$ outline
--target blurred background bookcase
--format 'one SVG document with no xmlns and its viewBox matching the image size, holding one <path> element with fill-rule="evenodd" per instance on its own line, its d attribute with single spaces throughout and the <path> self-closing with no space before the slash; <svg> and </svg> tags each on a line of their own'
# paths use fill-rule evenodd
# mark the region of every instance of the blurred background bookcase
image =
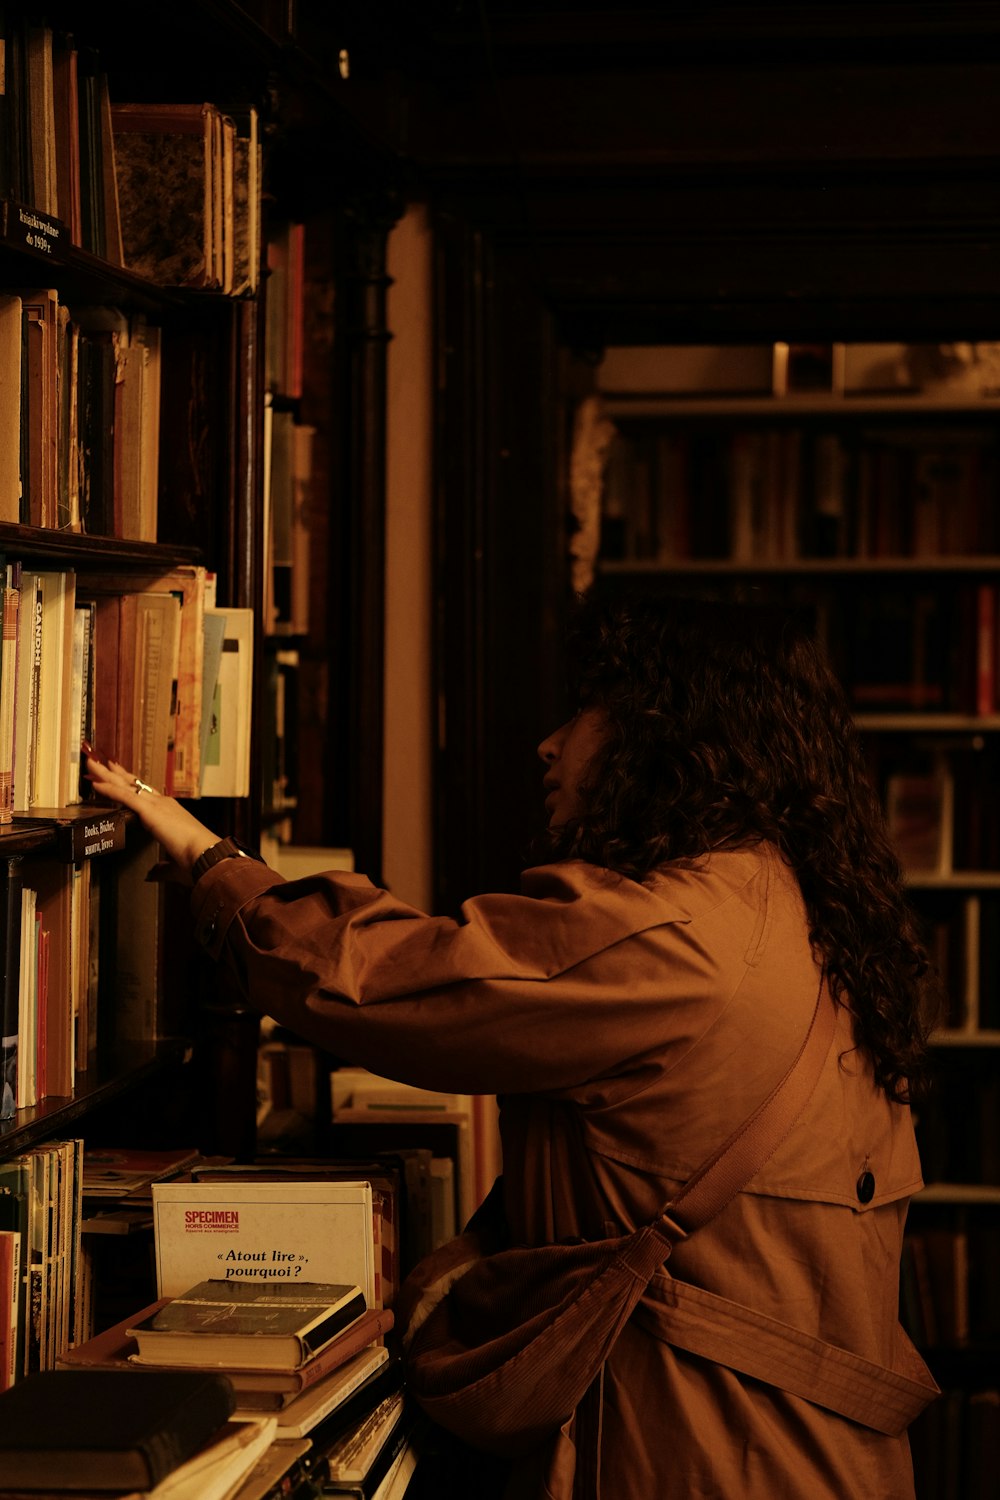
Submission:
<svg viewBox="0 0 1000 1500">
<path fill-rule="evenodd" d="M 594 388 L 576 409 L 571 440 L 574 569 L 578 586 L 607 593 L 634 585 L 784 605 L 802 613 L 826 643 L 851 699 L 871 769 L 947 1001 L 933 1037 L 935 1088 L 915 1112 L 926 1185 L 912 1205 L 901 1275 L 901 1315 L 946 1392 L 912 1431 L 920 1496 L 938 1496 L 961 1473 L 968 1495 L 984 1493 L 983 1455 L 997 1414 L 998 1289 L 996 1271 L 1000 1231 L 1000 922 L 998 626 L 1000 453 L 994 346 L 777 344 L 752 346 L 609 347 L 595 368 Z"/>
</svg>

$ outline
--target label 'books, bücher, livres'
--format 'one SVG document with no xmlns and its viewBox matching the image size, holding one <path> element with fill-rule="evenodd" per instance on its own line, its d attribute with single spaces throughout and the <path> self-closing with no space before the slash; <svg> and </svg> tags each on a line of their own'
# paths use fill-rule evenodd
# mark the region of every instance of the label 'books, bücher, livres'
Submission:
<svg viewBox="0 0 1000 1500">
<path fill-rule="evenodd" d="M 138 1343 L 137 1362 L 160 1365 L 255 1369 L 295 1369 L 318 1352 L 366 1311 L 365 1297 L 356 1285 L 321 1283 L 296 1284 L 213 1280 L 202 1282 L 126 1330 Z"/>
<path fill-rule="evenodd" d="M 141 1376 L 129 1371 L 55 1370 L 29 1375 L 0 1396 L 0 1473 L 5 1489 L 88 1491 L 151 1489 L 218 1433 L 236 1406 L 231 1383 L 220 1373 L 191 1370 L 157 1370 Z"/>
</svg>

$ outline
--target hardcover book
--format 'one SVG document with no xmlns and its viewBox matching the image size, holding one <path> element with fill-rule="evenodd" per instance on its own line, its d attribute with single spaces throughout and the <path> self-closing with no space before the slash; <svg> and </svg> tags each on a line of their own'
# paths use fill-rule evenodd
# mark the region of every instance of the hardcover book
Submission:
<svg viewBox="0 0 1000 1500">
<path fill-rule="evenodd" d="M 327 1451 L 324 1459 L 329 1483 L 356 1483 L 364 1479 L 402 1418 L 404 1397 L 400 1391 L 384 1398 L 354 1430 L 344 1436 Z"/>
<path fill-rule="evenodd" d="M 296 1401 L 303 1393 L 324 1382 L 333 1373 L 345 1367 L 361 1353 L 378 1346 L 385 1352 L 380 1342 L 395 1322 L 392 1309 L 369 1309 L 322 1350 L 294 1371 L 257 1372 L 233 1368 L 229 1370 L 240 1405 L 257 1409 L 280 1409 Z"/>
<path fill-rule="evenodd" d="M 155 1371 L 141 1376 L 129 1371 L 48 1371 L 27 1377 L 0 1395 L 0 1470 L 5 1488 L 60 1489 L 71 1491 L 150 1489 L 204 1445 L 227 1421 L 236 1403 L 232 1389 L 223 1375 L 205 1371 Z"/>
<path fill-rule="evenodd" d="M 366 1311 L 365 1298 L 357 1285 L 320 1283 L 271 1283 L 211 1280 L 202 1282 L 126 1330 L 138 1343 L 137 1362 L 176 1366 L 223 1367 L 234 1366 L 250 1369 L 295 1369 L 321 1350 Z"/>
<path fill-rule="evenodd" d="M 21 1235 L 15 1228 L 0 1229 L 0 1392 L 14 1385 L 19 1372 L 17 1357 L 20 1313 L 21 1253 Z"/>
<path fill-rule="evenodd" d="M 277 1435 L 280 1440 L 305 1436 L 323 1421 L 389 1359 L 389 1352 L 384 1346 L 374 1346 L 355 1355 L 342 1366 L 332 1371 L 316 1384 L 304 1391 L 287 1406 L 279 1411 L 277 1418 Z M 242 1405 L 243 1393 L 237 1392 L 237 1400 Z"/>
<path fill-rule="evenodd" d="M 391 1309 L 369 1309 L 320 1351 L 295 1370 L 250 1370 L 228 1365 L 225 1371 L 235 1390 L 239 1409 L 256 1412 L 288 1410 L 290 1422 L 299 1416 L 291 1410 L 305 1393 L 323 1387 L 326 1406 L 313 1420 L 322 1420 L 389 1356 L 381 1340 L 394 1324 L 394 1315 Z M 92 1368 L 128 1369 L 138 1343 L 127 1331 L 162 1310 L 171 1299 L 161 1298 L 110 1328 L 61 1352 L 56 1366 L 67 1369 Z M 354 1380 L 337 1387 L 337 1399 L 333 1401 L 333 1382 L 350 1366 Z M 373 1356 L 365 1368 L 358 1362 L 360 1355 Z"/>
<path fill-rule="evenodd" d="M 125 262 L 129 269 L 162 284 L 201 287 L 219 286 L 221 279 L 216 270 L 222 243 L 215 208 L 215 175 L 221 164 L 216 138 L 217 107 L 208 103 L 189 104 L 116 104 L 111 110 L 118 192 L 121 206 Z"/>
</svg>

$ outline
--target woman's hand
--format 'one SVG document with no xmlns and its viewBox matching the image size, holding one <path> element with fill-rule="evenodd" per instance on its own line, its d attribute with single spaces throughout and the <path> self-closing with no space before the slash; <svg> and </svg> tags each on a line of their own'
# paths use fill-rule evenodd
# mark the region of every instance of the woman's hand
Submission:
<svg viewBox="0 0 1000 1500">
<path fill-rule="evenodd" d="M 173 798 L 158 793 L 141 782 L 131 773 L 114 761 L 102 762 L 85 746 L 86 778 L 100 797 L 116 802 L 136 814 L 153 837 L 157 839 L 169 864 L 165 876 L 191 884 L 191 869 L 198 857 L 221 838 L 199 821 Z"/>
</svg>

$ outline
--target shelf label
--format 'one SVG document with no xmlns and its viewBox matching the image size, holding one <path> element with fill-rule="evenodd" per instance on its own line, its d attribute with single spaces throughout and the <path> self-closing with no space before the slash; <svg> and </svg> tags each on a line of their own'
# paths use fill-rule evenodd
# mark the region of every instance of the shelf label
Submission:
<svg viewBox="0 0 1000 1500">
<path fill-rule="evenodd" d="M 125 829 L 124 820 L 113 815 L 107 815 L 84 822 L 73 829 L 76 858 L 89 858 L 117 851 L 124 847 L 125 837 Z"/>
<path fill-rule="evenodd" d="M 35 210 L 13 203 L 8 205 L 5 228 L 8 240 L 44 254 L 49 254 L 60 245 L 66 227 L 59 221 Z"/>
</svg>

